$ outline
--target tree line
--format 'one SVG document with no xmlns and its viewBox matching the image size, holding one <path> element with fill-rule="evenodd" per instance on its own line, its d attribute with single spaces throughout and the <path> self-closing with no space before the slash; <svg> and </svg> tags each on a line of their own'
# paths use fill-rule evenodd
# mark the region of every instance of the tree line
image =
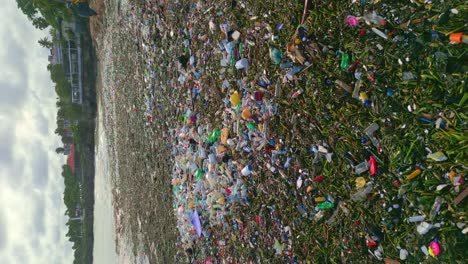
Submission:
<svg viewBox="0 0 468 264">
<path fill-rule="evenodd" d="M 55 42 L 60 42 L 64 40 L 58 39 L 60 28 L 60 21 L 69 21 L 73 18 L 73 13 L 67 6 L 65 1 L 61 0 L 16 0 L 18 8 L 22 11 L 37 29 L 42 30 L 49 29 L 50 36 L 42 38 L 37 42 L 44 48 L 51 49 Z M 74 129 L 73 125 L 65 127 L 65 123 L 81 119 L 82 110 L 81 106 L 72 103 L 71 96 L 71 86 L 62 64 L 49 64 L 47 67 L 55 87 L 57 112 L 56 122 L 57 126 L 55 133 L 61 137 L 63 145 L 73 142 L 72 131 Z M 62 166 L 62 175 L 65 187 L 63 194 L 63 201 L 66 207 L 65 214 L 71 218 L 76 216 L 75 211 L 77 205 L 81 205 L 81 188 L 79 178 L 73 172 L 69 166 L 66 164 Z M 69 220 L 67 223 L 68 231 L 66 235 L 71 243 L 72 242 L 75 255 L 75 263 L 81 262 L 81 257 L 83 245 L 82 240 L 82 225 L 81 221 Z M 55 150 L 59 154 L 63 154 L 65 149 L 60 147 Z"/>
</svg>

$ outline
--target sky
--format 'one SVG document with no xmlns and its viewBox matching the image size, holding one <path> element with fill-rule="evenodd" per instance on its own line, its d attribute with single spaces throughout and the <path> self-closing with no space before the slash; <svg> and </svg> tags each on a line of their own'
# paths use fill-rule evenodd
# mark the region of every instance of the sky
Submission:
<svg viewBox="0 0 468 264">
<path fill-rule="evenodd" d="M 17 7 L 15 0 L 0 0 L 0 17 L 9 19 L 7 24 L 4 18 L 0 24 L 0 170 L 0 263 L 73 263 L 72 245 L 66 238 L 66 225 L 65 208 L 62 197 L 64 187 L 61 175 L 61 166 L 65 161 L 64 157 L 55 153 L 55 148 L 61 146 L 60 138 L 55 134 L 56 97 L 47 67 L 49 50 L 41 47 L 36 41 L 48 34 L 48 30 L 42 31 L 35 29 L 27 18 Z"/>
</svg>

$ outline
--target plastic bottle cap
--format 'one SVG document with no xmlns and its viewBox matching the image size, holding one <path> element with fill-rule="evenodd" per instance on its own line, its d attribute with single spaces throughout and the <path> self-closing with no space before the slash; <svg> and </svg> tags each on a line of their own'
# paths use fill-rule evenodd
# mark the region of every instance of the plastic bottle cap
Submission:
<svg viewBox="0 0 468 264">
<path fill-rule="evenodd" d="M 451 42 L 456 43 L 462 43 L 463 39 L 463 37 L 462 39 L 464 33 L 462 32 L 455 32 L 457 33 L 452 33 L 449 38 Z"/>
</svg>

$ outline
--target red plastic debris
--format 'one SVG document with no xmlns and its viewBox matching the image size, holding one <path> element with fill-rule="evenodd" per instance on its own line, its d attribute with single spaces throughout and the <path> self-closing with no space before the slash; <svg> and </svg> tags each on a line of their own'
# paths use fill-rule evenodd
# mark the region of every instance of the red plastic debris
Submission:
<svg viewBox="0 0 468 264">
<path fill-rule="evenodd" d="M 260 224 L 261 219 L 259 218 L 261 217 L 257 216 L 255 218 L 255 222 L 258 224 Z"/>
<path fill-rule="evenodd" d="M 369 159 L 370 175 L 373 176 L 377 174 L 377 166 L 375 158 L 371 155 Z"/>
<path fill-rule="evenodd" d="M 374 247 L 378 246 L 378 243 L 372 240 L 366 240 L 366 245 L 369 247 Z"/>
<path fill-rule="evenodd" d="M 316 176 L 314 180 L 316 182 L 320 183 L 324 181 L 324 177 L 320 175 L 318 176 Z"/>
</svg>

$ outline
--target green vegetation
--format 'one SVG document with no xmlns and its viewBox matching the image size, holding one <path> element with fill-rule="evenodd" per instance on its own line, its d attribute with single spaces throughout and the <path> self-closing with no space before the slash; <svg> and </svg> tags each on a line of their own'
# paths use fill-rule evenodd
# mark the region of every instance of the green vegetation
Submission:
<svg viewBox="0 0 468 264">
<path fill-rule="evenodd" d="M 70 9 L 67 8 L 65 3 L 54 0 L 17 0 L 17 4 L 19 9 L 25 14 L 35 27 L 42 30 L 50 26 L 54 28 L 58 28 L 58 20 L 60 19 L 69 20 L 73 15 Z"/>
</svg>

